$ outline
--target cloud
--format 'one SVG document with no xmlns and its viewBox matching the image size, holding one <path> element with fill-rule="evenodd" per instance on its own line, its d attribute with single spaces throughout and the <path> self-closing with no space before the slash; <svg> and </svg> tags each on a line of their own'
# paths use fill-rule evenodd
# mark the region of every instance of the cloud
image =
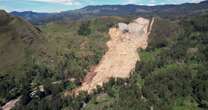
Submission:
<svg viewBox="0 0 208 110">
<path fill-rule="evenodd" d="M 54 3 L 65 4 L 66 5 L 79 4 L 78 0 L 28 0 L 31 1 L 41 2 Z"/>
<path fill-rule="evenodd" d="M 136 0 L 128 0 L 124 3 L 131 4 L 133 4 L 137 2 Z"/>
<path fill-rule="evenodd" d="M 198 3 L 203 1 L 205 0 L 190 0 L 191 2 Z"/>
<path fill-rule="evenodd" d="M 175 4 L 188 3 L 198 3 L 203 1 L 205 0 L 167 0 L 167 3 L 163 3 L 165 4 L 169 3 L 170 4 Z"/>
</svg>

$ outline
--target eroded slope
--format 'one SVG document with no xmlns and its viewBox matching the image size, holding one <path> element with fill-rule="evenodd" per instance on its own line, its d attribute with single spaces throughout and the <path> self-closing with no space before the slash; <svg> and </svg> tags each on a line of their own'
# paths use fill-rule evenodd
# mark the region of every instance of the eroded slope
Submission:
<svg viewBox="0 0 208 110">
<path fill-rule="evenodd" d="M 107 42 L 108 50 L 103 57 L 99 64 L 93 68 L 92 69 L 86 76 L 81 86 L 73 91 L 76 95 L 77 94 L 81 91 L 86 91 L 89 93 L 98 86 L 102 86 L 104 83 L 108 82 L 110 78 L 128 78 L 130 75 L 131 71 L 135 68 L 136 62 L 140 60 L 137 50 L 141 48 L 144 49 L 147 47 L 148 43 L 147 44 L 148 36 L 150 33 L 152 25 L 153 25 L 154 19 L 151 21 L 147 19 L 142 18 L 138 18 L 131 23 L 124 27 L 123 27 L 119 25 L 119 28 L 112 28 L 109 30 L 109 34 L 111 38 L 111 40 Z M 70 94 L 72 94 L 67 92 L 66 95 Z"/>
</svg>

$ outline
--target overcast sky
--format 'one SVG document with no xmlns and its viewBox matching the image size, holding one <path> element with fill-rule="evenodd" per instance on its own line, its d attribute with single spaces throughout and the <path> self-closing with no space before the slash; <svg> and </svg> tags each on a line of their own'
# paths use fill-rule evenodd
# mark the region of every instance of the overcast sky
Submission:
<svg viewBox="0 0 208 110">
<path fill-rule="evenodd" d="M 10 12 L 11 11 L 27 11 L 46 12 L 57 12 L 71 10 L 81 8 L 88 5 L 105 5 L 122 4 L 120 5 L 129 4 L 148 5 L 152 5 L 171 4 L 175 4 L 188 3 L 186 2 L 192 3 L 196 3 L 204 0 L 0 0 L 0 9 L 3 9 Z"/>
</svg>

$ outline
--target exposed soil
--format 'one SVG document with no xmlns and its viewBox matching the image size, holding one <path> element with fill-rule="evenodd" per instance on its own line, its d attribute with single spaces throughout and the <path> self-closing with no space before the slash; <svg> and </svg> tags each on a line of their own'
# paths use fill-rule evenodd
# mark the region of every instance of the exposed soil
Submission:
<svg viewBox="0 0 208 110">
<path fill-rule="evenodd" d="M 16 103 L 20 100 L 20 96 L 19 98 L 12 100 L 5 104 L 2 108 L 2 110 L 11 110 L 14 106 L 15 108 Z"/>
<path fill-rule="evenodd" d="M 139 55 L 138 54 L 138 49 L 143 48 L 141 49 L 145 49 L 148 45 L 148 37 L 151 31 L 152 26 L 154 22 L 154 17 L 152 21 L 142 18 L 138 18 L 131 23 L 124 27 L 114 28 L 109 29 L 109 34 L 111 38 L 111 40 L 107 42 L 108 50 L 103 57 L 98 65 L 92 68 L 90 72 L 88 73 L 87 74 L 83 81 L 81 86 L 73 91 L 74 94 L 79 94 L 81 90 L 82 91 L 86 91 L 90 93 L 98 86 L 102 86 L 102 85 L 110 80 L 110 78 L 129 78 L 129 77 L 131 73 L 134 69 L 136 64 L 140 59 Z M 69 95 L 73 93 L 72 92 L 70 91 L 69 91 L 65 93 L 65 95 Z"/>
</svg>

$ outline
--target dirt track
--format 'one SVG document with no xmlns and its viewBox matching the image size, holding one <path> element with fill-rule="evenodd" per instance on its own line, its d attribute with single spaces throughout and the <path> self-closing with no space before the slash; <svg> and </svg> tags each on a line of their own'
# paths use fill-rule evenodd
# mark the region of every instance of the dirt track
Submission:
<svg viewBox="0 0 208 110">
<path fill-rule="evenodd" d="M 154 22 L 154 17 L 152 21 L 142 18 L 138 18 L 131 23 L 122 27 L 116 28 L 112 28 L 109 30 L 109 34 L 111 38 L 111 40 L 107 42 L 108 50 L 103 57 L 98 65 L 92 68 L 91 70 L 86 76 L 81 86 L 73 91 L 73 93 L 77 94 L 81 91 L 86 91 L 89 93 L 99 85 L 100 86 L 109 81 L 110 78 L 127 78 L 131 75 L 129 74 L 134 70 L 136 63 L 140 60 L 137 49 L 138 50 L 140 48 L 144 49 L 146 48 L 148 44 L 147 40 L 149 35 L 151 31 L 152 26 Z M 71 92 L 66 92 L 65 95 L 67 95 L 71 94 Z M 126 31 L 122 29 L 127 28 Z"/>
</svg>

